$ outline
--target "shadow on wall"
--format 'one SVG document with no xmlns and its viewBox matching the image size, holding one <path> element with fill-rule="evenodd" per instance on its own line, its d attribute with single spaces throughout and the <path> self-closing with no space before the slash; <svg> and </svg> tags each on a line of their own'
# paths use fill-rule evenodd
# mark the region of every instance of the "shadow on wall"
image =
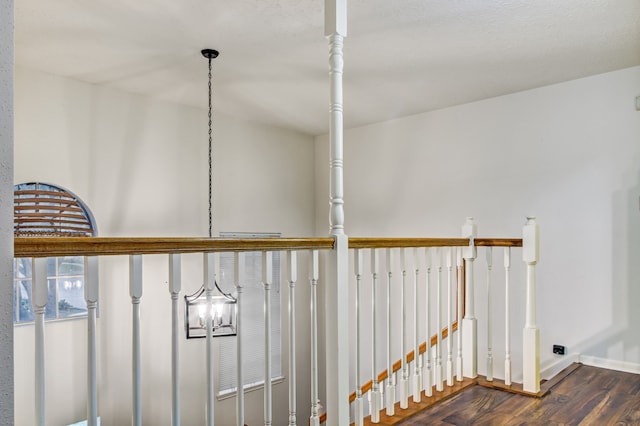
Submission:
<svg viewBox="0 0 640 426">
<path fill-rule="evenodd" d="M 633 182 L 626 188 L 612 194 L 612 244 L 611 260 L 612 274 L 610 283 L 601 283 L 611 287 L 612 313 L 611 323 L 609 327 L 576 346 L 575 351 L 581 354 L 616 361 L 627 362 L 636 366 L 640 364 L 640 334 L 637 330 L 640 326 L 640 311 L 637 307 L 640 302 L 640 171 L 635 170 L 630 174 L 623 174 L 623 182 Z M 633 163 L 640 165 L 640 159 Z"/>
</svg>

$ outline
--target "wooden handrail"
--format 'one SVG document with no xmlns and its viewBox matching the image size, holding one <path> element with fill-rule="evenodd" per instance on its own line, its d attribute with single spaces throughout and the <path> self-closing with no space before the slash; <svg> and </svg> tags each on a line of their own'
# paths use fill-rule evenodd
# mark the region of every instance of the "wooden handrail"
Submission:
<svg viewBox="0 0 640 426">
<path fill-rule="evenodd" d="M 14 241 L 14 257 L 49 257 L 73 255 L 86 256 L 103 255 L 150 254 L 186 253 L 228 251 L 296 250 L 321 249 L 332 249 L 334 240 L 330 238 L 273 238 L 251 239 L 193 238 L 172 237 L 162 238 L 148 238 L 101 237 L 91 238 L 78 237 L 60 238 L 34 237 L 17 237 Z M 349 248 L 355 249 L 378 248 L 438 247 L 465 246 L 469 244 L 469 239 L 463 238 L 367 238 L 358 237 L 349 239 Z M 475 246 L 522 247 L 522 239 L 475 238 Z"/>
<path fill-rule="evenodd" d="M 522 247 L 522 238 L 475 238 L 474 240 L 475 246 L 479 246 L 488 247 L 488 246 L 495 247 Z"/>
<path fill-rule="evenodd" d="M 356 249 L 403 248 L 423 247 L 469 246 L 469 239 L 463 238 L 397 238 L 393 237 L 389 238 L 361 237 L 349 237 L 349 249 Z"/>
<path fill-rule="evenodd" d="M 58 238 L 36 237 L 15 237 L 14 242 L 14 257 L 93 256 L 141 254 L 159 254 L 182 253 L 215 252 L 299 250 L 326 249 L 332 249 L 334 244 L 334 238 L 272 238 L 250 239 L 196 238 L 125 238 L 96 237 L 94 238 L 80 237 Z"/>
<path fill-rule="evenodd" d="M 404 248 L 427 247 L 461 247 L 468 246 L 471 241 L 467 238 L 392 238 L 358 237 L 349 237 L 349 249 L 356 249 Z M 512 247 L 522 247 L 522 239 L 514 238 L 476 238 L 474 241 L 475 246 Z"/>
</svg>

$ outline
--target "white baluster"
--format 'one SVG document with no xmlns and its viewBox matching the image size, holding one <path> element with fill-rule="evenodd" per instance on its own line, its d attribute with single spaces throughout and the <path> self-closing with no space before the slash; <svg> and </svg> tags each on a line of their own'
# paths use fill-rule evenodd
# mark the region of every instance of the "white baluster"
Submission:
<svg viewBox="0 0 640 426">
<path fill-rule="evenodd" d="M 400 291 L 400 296 L 402 315 L 401 346 L 401 364 L 402 370 L 401 379 L 399 385 L 402 395 L 400 399 L 400 409 L 408 409 L 409 385 L 409 367 L 406 361 L 406 355 L 408 351 L 407 324 L 406 293 L 406 249 L 401 247 L 400 252 L 402 275 L 402 285 Z"/>
<path fill-rule="evenodd" d="M 206 357 L 205 361 L 206 365 L 206 385 L 207 389 L 206 400 L 206 422 L 207 426 L 213 426 L 214 422 L 214 381 L 213 374 L 214 369 L 213 360 L 213 320 L 212 316 L 213 310 L 213 295 L 216 277 L 215 272 L 216 267 L 215 262 L 215 253 L 203 253 L 203 279 L 205 287 L 205 293 L 207 301 L 207 308 L 205 312 L 206 334 L 205 333 L 206 343 Z"/>
<path fill-rule="evenodd" d="M 45 391 L 45 340 L 44 321 L 46 308 L 48 297 L 47 272 L 47 258 L 32 258 L 32 301 L 34 313 L 35 333 L 35 423 L 40 426 L 45 425 L 46 412 Z"/>
<path fill-rule="evenodd" d="M 378 253 L 376 249 L 371 249 L 371 262 L 372 284 L 372 315 L 371 319 L 372 329 L 372 381 L 373 379 L 372 389 L 369 396 L 369 400 L 371 413 L 371 423 L 379 423 L 380 419 L 380 411 L 382 408 L 382 403 L 379 381 L 378 383 L 377 360 L 377 331 L 376 322 L 377 318 L 376 295 L 376 287 L 379 270 L 379 264 Z"/>
<path fill-rule="evenodd" d="M 318 356 L 317 333 L 317 287 L 319 276 L 319 272 L 318 251 L 314 249 L 311 253 L 310 264 L 311 302 L 311 405 L 310 426 L 319 426 L 320 423 L 319 418 L 318 377 Z"/>
<path fill-rule="evenodd" d="M 87 330 L 88 334 L 87 347 L 87 420 L 88 426 L 97 426 L 97 391 L 98 387 L 97 382 L 97 358 L 96 335 L 96 311 L 99 294 L 98 257 L 92 256 L 84 258 L 85 272 L 85 284 L 84 289 L 87 308 Z"/>
<path fill-rule="evenodd" d="M 465 316 L 462 323 L 463 341 L 463 373 L 465 377 L 473 378 L 477 377 L 477 320 L 475 316 L 474 281 L 473 267 L 477 252 L 475 245 L 474 239 L 477 233 L 477 229 L 473 218 L 469 217 L 466 221 L 462 228 L 462 237 L 471 239 L 469 245 L 463 249 L 463 257 L 465 260 L 465 293 L 466 297 L 465 308 Z"/>
<path fill-rule="evenodd" d="M 236 416 L 237 426 L 244 426 L 244 384 L 243 371 L 242 340 L 243 335 L 241 330 L 242 318 L 241 314 L 242 310 L 242 303 L 243 286 L 245 279 L 245 254 L 242 252 L 234 252 L 234 274 L 236 282 L 237 301 L 236 302 L 236 329 L 237 333 L 236 340 L 236 346 L 237 358 L 236 362 L 237 368 L 237 374 L 236 383 L 237 387 L 236 396 Z"/>
<path fill-rule="evenodd" d="M 457 361 L 457 366 L 456 371 L 457 375 L 456 379 L 460 382 L 463 381 L 463 345 L 461 328 L 462 329 L 463 294 L 462 279 L 462 267 L 463 263 L 462 258 L 462 249 L 458 247 L 456 250 L 457 283 L 457 288 L 456 292 L 457 296 L 457 322 L 458 326 L 457 337 L 458 352 Z"/>
<path fill-rule="evenodd" d="M 443 391 L 443 376 L 442 353 L 442 338 L 441 309 L 442 300 L 441 296 L 442 274 L 442 248 L 435 248 L 435 265 L 437 269 L 437 280 L 436 303 L 436 316 L 437 334 L 436 347 L 435 345 L 436 355 L 435 378 L 436 390 L 440 392 Z"/>
<path fill-rule="evenodd" d="M 413 252 L 414 256 L 415 268 L 414 291 L 413 318 L 414 316 L 414 369 L 413 392 L 413 401 L 417 403 L 421 401 L 422 380 L 423 358 L 419 351 L 419 304 L 418 291 L 419 275 L 421 264 L 420 250 L 418 248 L 414 248 Z"/>
<path fill-rule="evenodd" d="M 511 265 L 510 247 L 506 247 L 504 251 L 505 284 L 505 385 L 510 386 L 511 384 L 511 353 L 510 330 L 510 284 L 509 280 L 510 276 L 510 263 Z"/>
<path fill-rule="evenodd" d="M 426 285 L 426 294 L 425 298 L 426 302 L 425 306 L 426 328 L 426 348 L 424 356 L 425 358 L 425 371 L 423 375 L 424 379 L 425 396 L 430 397 L 433 395 L 433 374 L 431 362 L 432 347 L 431 344 L 430 315 L 431 317 L 430 302 L 431 304 L 430 296 L 432 259 L 432 248 L 426 248 L 425 251 Z"/>
<path fill-rule="evenodd" d="M 486 375 L 487 381 L 493 381 L 493 362 L 492 339 L 492 325 L 493 321 L 492 319 L 493 315 L 492 311 L 491 282 L 492 260 L 492 247 L 487 247 L 486 250 L 487 274 L 487 305 L 488 309 L 487 316 L 488 316 L 487 323 L 487 370 Z"/>
<path fill-rule="evenodd" d="M 295 291 L 295 287 L 297 280 L 297 251 L 287 251 L 287 257 L 289 292 L 289 411 L 288 426 L 296 426 L 297 422 L 296 415 L 296 345 L 295 332 L 296 314 Z"/>
<path fill-rule="evenodd" d="M 447 330 L 448 334 L 447 341 L 447 386 L 453 386 L 453 379 L 454 375 L 453 368 L 453 348 L 452 344 L 453 338 L 453 330 L 452 325 L 453 321 L 452 310 L 452 290 L 453 286 L 452 273 L 452 248 L 446 248 L 447 283 Z"/>
<path fill-rule="evenodd" d="M 536 309 L 536 281 L 535 268 L 539 258 L 539 231 L 535 217 L 528 217 L 527 222 L 523 230 L 523 260 L 527 266 L 526 297 L 526 320 L 523 332 L 523 390 L 527 392 L 537 393 L 540 389 L 539 343 L 539 329 L 537 328 Z"/>
<path fill-rule="evenodd" d="M 178 254 L 169 254 L 169 290 L 172 302 L 172 322 L 171 326 L 172 344 L 172 401 L 171 422 L 172 426 L 178 426 L 180 423 L 180 406 L 179 349 L 180 336 L 179 315 L 179 294 L 181 290 L 181 256 Z"/>
<path fill-rule="evenodd" d="M 129 271 L 130 273 L 130 294 L 132 305 L 132 406 L 132 424 L 135 426 L 142 426 L 141 397 L 141 367 L 140 324 L 140 302 L 142 295 L 142 255 L 129 255 L 130 265 Z"/>
<path fill-rule="evenodd" d="M 355 370 L 356 392 L 356 397 L 354 401 L 354 406 L 355 426 L 363 426 L 364 410 L 362 396 L 360 371 L 361 335 L 360 304 L 361 306 L 360 293 L 361 281 L 363 262 L 363 255 L 361 250 L 356 249 L 353 254 L 354 258 L 354 269 L 356 281 L 356 327 L 355 331 L 356 337 Z"/>
<path fill-rule="evenodd" d="M 392 321 L 391 312 L 392 277 L 393 259 L 393 250 L 389 248 L 386 252 L 387 270 L 387 307 L 386 311 L 387 327 L 386 339 L 387 349 L 387 367 L 388 375 L 386 391 L 386 414 L 389 416 L 393 416 L 395 411 L 396 391 L 395 374 L 393 370 L 392 345 L 391 340 Z"/>
<path fill-rule="evenodd" d="M 271 284 L 273 272 L 272 271 L 272 252 L 262 252 L 262 269 L 264 293 L 264 359 L 264 422 L 265 426 L 270 426 L 272 423 L 272 386 L 271 361 L 272 357 L 271 352 Z"/>
</svg>

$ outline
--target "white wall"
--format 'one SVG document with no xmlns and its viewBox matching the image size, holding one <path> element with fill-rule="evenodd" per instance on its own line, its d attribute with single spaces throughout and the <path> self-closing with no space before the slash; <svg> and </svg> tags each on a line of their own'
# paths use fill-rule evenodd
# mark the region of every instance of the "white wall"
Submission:
<svg viewBox="0 0 640 426">
<path fill-rule="evenodd" d="M 101 236 L 207 236 L 208 180 L 206 110 L 177 105 L 25 69 L 17 69 L 16 84 L 15 182 L 39 180 L 66 187 L 82 198 L 93 211 Z M 280 232 L 285 236 L 308 236 L 314 233 L 313 139 L 302 134 L 223 116 L 214 112 L 214 234 L 220 231 L 261 231 Z M 119 425 L 130 422 L 130 309 L 128 294 L 127 258 L 102 258 L 99 324 L 100 364 L 99 413 L 105 425 Z M 142 315 L 143 382 L 148 392 L 143 401 L 144 424 L 167 424 L 170 411 L 170 356 L 168 272 L 164 257 L 145 257 Z M 66 424 L 84 417 L 85 321 L 51 323 L 47 328 L 48 367 L 47 372 L 48 417 L 50 424 Z M 182 341 L 183 423 L 202 424 L 204 420 L 204 344 L 200 341 Z M 33 328 L 16 327 L 16 413 L 22 413 L 16 424 L 31 424 L 32 390 L 31 367 Z M 185 256 L 183 292 L 192 294 L 201 284 L 200 256 Z M 308 313 L 299 309 L 298 363 L 301 371 L 308 371 Z M 287 382 L 274 387 L 274 424 L 284 424 L 287 413 Z M 251 424 L 262 422 L 262 391 L 248 394 L 246 421 Z M 299 374 L 298 418 L 308 417 L 309 405 L 308 374 Z M 235 399 L 228 399 L 216 404 L 216 422 L 229 425 L 234 417 Z M 300 285 L 297 292 L 302 307 L 308 299 L 308 286 Z M 67 342 L 74 350 L 53 349 L 59 341 Z M 286 336 L 281 347 L 285 353 L 283 371 L 287 372 Z M 286 289 L 280 297 L 288 298 Z M 287 331 L 283 321 L 283 338 Z"/>
<path fill-rule="evenodd" d="M 14 377 L 13 368 L 12 283 L 13 241 L 13 212 L 12 203 L 7 201 L 12 199 L 13 165 L 14 113 L 14 2 L 10 0 L 0 0 L 0 164 L 0 221 L 0 424 L 7 425 L 13 424 L 14 414 L 14 400 L 13 387 Z"/>
<path fill-rule="evenodd" d="M 538 267 L 538 319 L 541 332 L 541 359 L 543 367 L 560 359 L 551 355 L 552 343 L 567 345 L 570 354 L 578 353 L 631 363 L 640 368 L 640 311 L 636 308 L 640 302 L 640 113 L 634 109 L 634 98 L 640 94 L 640 67 L 628 69 L 345 131 L 345 191 L 346 233 L 351 236 L 458 236 L 465 216 L 475 216 L 481 236 L 519 237 L 526 215 L 537 215 L 541 230 L 541 260 Z M 328 136 L 316 137 L 316 232 L 325 233 L 328 214 Z M 479 284 L 478 314 L 485 315 L 484 284 Z M 512 315 L 522 324 L 523 305 L 512 310 Z M 521 282 L 514 299 L 523 300 Z M 481 351 L 479 366 L 484 373 L 484 356 Z M 485 279 L 478 271 L 475 279 Z M 347 99 L 345 114 L 350 114 Z M 496 368 L 503 363 L 496 358 Z"/>
</svg>

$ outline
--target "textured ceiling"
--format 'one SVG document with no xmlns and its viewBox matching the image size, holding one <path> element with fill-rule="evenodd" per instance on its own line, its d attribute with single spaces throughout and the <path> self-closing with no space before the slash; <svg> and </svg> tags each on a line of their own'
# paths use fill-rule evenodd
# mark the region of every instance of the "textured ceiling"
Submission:
<svg viewBox="0 0 640 426">
<path fill-rule="evenodd" d="M 207 46 L 222 52 L 214 64 L 214 102 L 216 111 L 313 134 L 328 132 L 328 50 L 323 28 L 323 0 L 21 0 L 16 2 L 16 65 L 198 107 L 206 108 L 206 61 L 198 52 Z M 352 127 L 524 90 L 640 64 L 640 0 L 351 0 L 348 5 L 348 36 L 345 42 L 345 126 Z"/>
</svg>

